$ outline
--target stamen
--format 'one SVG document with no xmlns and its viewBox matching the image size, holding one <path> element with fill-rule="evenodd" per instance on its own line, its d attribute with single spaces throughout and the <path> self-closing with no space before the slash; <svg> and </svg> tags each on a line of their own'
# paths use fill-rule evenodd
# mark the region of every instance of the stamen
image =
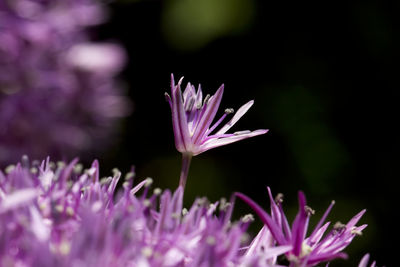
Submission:
<svg viewBox="0 0 400 267">
<path fill-rule="evenodd" d="M 153 191 L 154 195 L 158 195 L 157 196 L 161 194 L 162 192 L 163 191 L 159 188 L 155 188 Z"/>
<path fill-rule="evenodd" d="M 346 225 L 342 223 L 339 221 L 338 222 L 337 221 L 333 227 L 334 230 L 340 231 L 346 229 Z"/>
<path fill-rule="evenodd" d="M 125 180 L 129 180 L 133 178 L 134 178 L 135 174 L 132 172 L 128 172 L 127 174 L 126 172 L 125 179 Z"/>
<path fill-rule="evenodd" d="M 253 222 L 255 220 L 253 215 L 252 214 L 248 214 L 244 216 L 241 218 L 242 223 L 243 222 L 244 223 Z"/>
<path fill-rule="evenodd" d="M 60 161 L 57 162 L 57 167 L 60 169 L 64 167 L 65 167 L 66 164 L 64 162 Z"/>
<path fill-rule="evenodd" d="M 184 216 L 188 214 L 188 210 L 185 208 L 183 208 L 182 211 L 182 216 Z"/>
<path fill-rule="evenodd" d="M 209 95 L 208 93 L 204 99 L 203 104 L 203 106 L 208 103 L 208 102 L 211 97 L 210 93 Z"/>
<path fill-rule="evenodd" d="M 354 227 L 353 228 L 351 231 L 351 234 L 354 234 L 360 236 L 362 235 L 362 232 L 358 230 Z"/>
<path fill-rule="evenodd" d="M 112 170 L 113 176 L 120 175 L 121 173 L 119 169 L 117 168 L 113 168 Z"/>
<path fill-rule="evenodd" d="M 216 244 L 216 238 L 213 236 L 208 236 L 206 239 L 206 243 L 212 246 Z"/>
<path fill-rule="evenodd" d="M 275 198 L 275 203 L 279 205 L 279 204 L 283 203 L 283 201 L 284 195 L 282 193 L 278 193 L 276 197 Z"/>
<path fill-rule="evenodd" d="M 148 258 L 149 258 L 153 255 L 153 251 L 152 248 L 148 247 L 144 247 L 141 251 L 142 255 Z"/>
<path fill-rule="evenodd" d="M 315 214 L 315 210 L 314 210 L 310 207 L 309 206 L 305 206 L 304 208 L 306 213 L 307 213 L 308 216 L 313 215 Z"/>
<path fill-rule="evenodd" d="M 151 186 L 153 182 L 153 179 L 149 177 L 147 179 L 146 177 L 146 182 L 144 186 L 147 187 Z"/>
<path fill-rule="evenodd" d="M 74 173 L 77 174 L 81 174 L 83 169 L 83 165 L 80 163 L 79 163 L 75 165 L 74 168 Z"/>
<path fill-rule="evenodd" d="M 224 112 L 227 114 L 231 114 L 234 113 L 234 109 L 232 108 L 228 108 L 227 110 L 226 108 Z"/>
<path fill-rule="evenodd" d="M 15 165 L 10 165 L 5 168 L 5 172 L 6 174 L 10 174 L 15 168 Z"/>
</svg>

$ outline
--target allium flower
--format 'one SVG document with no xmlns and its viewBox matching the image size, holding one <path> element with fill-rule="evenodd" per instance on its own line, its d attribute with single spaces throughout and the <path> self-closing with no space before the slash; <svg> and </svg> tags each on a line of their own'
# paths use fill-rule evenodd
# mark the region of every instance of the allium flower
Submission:
<svg viewBox="0 0 400 267">
<path fill-rule="evenodd" d="M 335 202 L 332 202 L 310 235 L 306 238 L 310 215 L 315 212 L 306 205 L 306 200 L 303 192 L 299 191 L 299 210 L 293 223 L 291 229 L 281 206 L 282 199 L 278 197 L 276 204 L 273 198 L 270 189 L 268 188 L 269 197 L 271 202 L 271 216 L 266 212 L 256 203 L 248 197 L 240 193 L 235 194 L 247 203 L 257 214 L 266 226 L 261 231 L 268 232 L 260 234 L 266 236 L 266 242 L 272 243 L 271 238 L 282 246 L 290 246 L 293 248 L 285 254 L 287 258 L 291 263 L 291 266 L 314 266 L 321 262 L 329 261 L 336 258 L 344 258 L 348 256 L 342 252 L 344 248 L 348 246 L 356 235 L 360 235 L 362 231 L 367 225 L 356 226 L 356 224 L 365 212 L 365 210 L 363 210 L 352 218 L 347 224 L 336 223 L 333 228 L 328 234 L 324 236 L 330 222 L 323 224 Z"/>
<path fill-rule="evenodd" d="M 176 147 L 179 152 L 194 155 L 194 156 L 213 148 L 229 144 L 240 140 L 259 135 L 264 134 L 269 130 L 258 130 L 251 132 L 247 130 L 228 134 L 226 133 L 249 109 L 253 105 L 254 101 L 250 101 L 241 107 L 230 120 L 225 125 L 215 132 L 214 131 L 221 123 L 227 115 L 233 113 L 233 109 L 226 109 L 224 114 L 218 121 L 211 125 L 214 120 L 221 101 L 224 89 L 224 85 L 222 85 L 213 96 L 206 96 L 204 100 L 202 91 L 200 85 L 196 93 L 195 87 L 188 83 L 184 92 L 181 91 L 182 77 L 176 86 L 173 75 L 171 75 L 171 98 L 167 93 L 166 96 L 171 108 L 172 114 L 172 118 Z"/>
<path fill-rule="evenodd" d="M 327 211 L 309 238 L 304 238 L 309 216 L 305 212 L 305 197 L 300 193 L 300 211 L 290 229 L 280 205 L 272 204 L 272 217 L 263 211 L 259 206 L 242 194 L 237 195 L 251 205 L 266 224 L 256 237 L 248 243 L 247 227 L 254 220 L 252 215 L 246 215 L 237 221 L 233 220 L 234 198 L 229 202 L 223 199 L 215 203 L 211 203 L 205 198 L 197 198 L 189 209 L 183 207 L 183 188 L 179 187 L 173 194 L 168 190 L 155 189 L 151 192 L 152 179 L 148 178 L 133 186 L 135 174 L 133 169 L 122 178 L 120 171 L 113 169 L 113 176 L 100 178 L 99 164 L 95 160 L 89 169 L 83 170 L 83 166 L 75 160 L 68 164 L 64 162 L 37 161 L 31 162 L 25 156 L 20 164 L 8 166 L 4 173 L 0 170 L 0 266 L 80 267 L 85 266 L 154 266 L 167 267 L 198 266 L 283 267 L 277 260 L 278 256 L 285 255 L 290 262 L 290 266 L 313 266 L 319 262 L 325 261 L 345 255 L 341 251 L 364 226 L 354 227 L 361 215 L 355 216 L 346 226 L 342 225 L 323 238 L 322 237 L 328 225 L 321 226 L 327 215 Z M 365 267 L 369 257 L 365 256 L 358 267 Z M 122 189 L 117 191 L 117 184 L 122 180 Z"/>
<path fill-rule="evenodd" d="M 203 94 L 200 85 L 196 92 L 195 87 L 188 83 L 182 94 L 181 86 L 183 78 L 180 79 L 177 85 L 175 85 L 174 76 L 171 74 L 171 96 L 166 93 L 165 95 L 171 109 L 176 149 L 183 154 L 183 164 L 181 175 L 180 185 L 184 187 L 185 185 L 191 157 L 217 147 L 225 145 L 251 137 L 267 133 L 269 131 L 264 129 L 253 131 L 246 130 L 229 134 L 227 132 L 249 109 L 253 105 L 254 101 L 250 101 L 241 107 L 226 124 L 217 131 L 215 131 L 228 114 L 234 113 L 233 109 L 226 109 L 224 115 L 212 125 L 218 110 L 222 97 L 224 89 L 223 84 L 212 97 L 208 95 L 203 99 Z"/>
<path fill-rule="evenodd" d="M 224 201 L 210 204 L 205 198 L 198 198 L 188 210 L 182 207 L 183 190 L 180 186 L 173 194 L 168 190 L 155 189 L 152 195 L 149 190 L 152 181 L 149 177 L 132 188 L 134 173 L 130 172 L 125 177 L 122 191 L 116 194 L 116 187 L 122 174 L 116 169 L 113 176 L 99 179 L 99 166 L 96 160 L 89 169 L 83 171 L 81 165 L 75 160 L 68 164 L 61 162 L 55 164 L 47 160 L 41 163 L 31 163 L 25 158 L 22 163 L 7 168 L 5 174 L 0 171 L 0 266 L 162 266 L 238 266 L 242 263 L 257 261 L 254 257 L 243 258 L 240 248 L 247 228 L 251 220 L 245 216 L 242 220 L 235 222 L 231 220 L 233 205 Z"/>
<path fill-rule="evenodd" d="M 89 40 L 88 26 L 97 25 L 106 19 L 105 8 L 95 0 L 54 0 L 50 1 L 14 0 L 12 1 L 0 1 L 0 122 L 2 126 L 0 130 L 0 164 L 13 162 L 25 154 L 38 158 L 51 154 L 56 157 L 71 156 L 81 152 L 98 150 L 107 145 L 110 136 L 114 131 L 117 119 L 126 115 L 128 111 L 129 103 L 115 83 L 114 76 L 121 71 L 125 60 L 125 53 L 119 45 L 110 43 L 94 43 Z"/>
</svg>

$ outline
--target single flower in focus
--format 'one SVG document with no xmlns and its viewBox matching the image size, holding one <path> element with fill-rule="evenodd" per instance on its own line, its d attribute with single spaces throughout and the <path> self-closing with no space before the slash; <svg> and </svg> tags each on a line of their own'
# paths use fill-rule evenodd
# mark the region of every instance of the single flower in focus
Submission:
<svg viewBox="0 0 400 267">
<path fill-rule="evenodd" d="M 172 113 L 172 120 L 176 147 L 179 152 L 195 156 L 210 149 L 229 144 L 243 139 L 267 133 L 269 131 L 264 129 L 260 130 L 252 131 L 247 130 L 233 133 L 226 133 L 249 109 L 253 105 L 254 101 L 250 101 L 241 107 L 227 123 L 217 131 L 216 129 L 228 115 L 234 112 L 233 109 L 226 109 L 224 115 L 212 125 L 219 107 L 222 97 L 224 89 L 223 84 L 212 97 L 208 95 L 203 99 L 203 94 L 200 85 L 197 91 L 194 86 L 188 83 L 183 93 L 181 92 L 182 77 L 176 86 L 173 75 L 171 75 L 171 97 L 166 92 L 166 97 L 170 105 Z"/>
<path fill-rule="evenodd" d="M 268 230 L 269 234 L 263 234 L 270 238 L 272 237 L 280 246 L 292 246 L 291 250 L 285 253 L 286 258 L 293 264 L 289 266 L 300 266 L 309 267 L 314 266 L 322 262 L 327 262 L 337 258 L 346 258 L 348 255 L 342 252 L 351 242 L 356 235 L 361 235 L 362 230 L 368 225 L 355 226 L 365 212 L 364 209 L 356 215 L 346 224 L 336 223 L 331 231 L 326 235 L 324 235 L 331 222 L 324 223 L 328 215 L 334 204 L 333 201 L 321 218 L 311 234 L 306 238 L 310 216 L 315 212 L 311 208 L 306 205 L 306 199 L 304 193 L 299 190 L 299 210 L 294 220 L 291 229 L 281 205 L 283 199 L 278 195 L 276 204 L 268 187 L 268 191 L 271 203 L 271 216 L 266 212 L 256 203 L 248 197 L 240 193 L 235 194 L 249 205 L 257 214 L 266 226 L 261 231 Z"/>
</svg>

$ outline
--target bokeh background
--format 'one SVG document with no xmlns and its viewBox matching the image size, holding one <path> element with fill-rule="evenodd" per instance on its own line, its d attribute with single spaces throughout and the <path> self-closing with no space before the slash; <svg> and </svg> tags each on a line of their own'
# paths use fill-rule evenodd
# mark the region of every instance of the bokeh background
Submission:
<svg viewBox="0 0 400 267">
<path fill-rule="evenodd" d="M 92 29 L 95 40 L 114 40 L 123 45 L 128 55 L 127 65 L 119 77 L 124 83 L 133 105 L 133 113 L 121 122 L 119 134 L 112 147 L 102 153 L 90 153 L 83 161 L 96 157 L 100 160 L 104 176 L 115 166 L 126 172 L 134 164 L 139 178 L 152 177 L 156 187 L 171 188 L 177 187 L 181 157 L 174 147 L 170 111 L 163 92 L 170 90 L 169 86 L 171 73 L 195 84 L 201 83 L 204 92 L 212 94 L 221 84 L 225 83 L 225 95 L 222 101 L 222 108 L 238 108 L 252 98 L 256 103 L 233 130 L 268 128 L 270 132 L 266 135 L 246 140 L 199 155 L 192 162 L 185 198 L 188 204 L 197 196 L 208 196 L 213 202 L 238 190 L 245 193 L 267 208 L 269 204 L 265 186 L 269 185 L 274 193 L 284 193 L 289 217 L 293 219 L 297 208 L 297 190 L 305 191 L 310 206 L 316 210 L 314 224 L 334 198 L 337 202 L 328 220 L 345 222 L 364 207 L 368 210 L 361 222 L 370 224 L 363 235 L 355 240 L 347 251 L 351 257 L 346 261 L 335 261 L 329 266 L 355 266 L 367 251 L 380 265 L 395 266 L 395 250 L 398 233 L 395 219 L 398 187 L 399 147 L 397 112 L 399 96 L 399 29 L 394 26 L 398 20 L 399 3 L 387 4 L 377 1 L 366 1 L 319 3 L 253 0 L 135 0 L 117 0 L 107 4 L 111 12 L 108 22 Z M 244 204 L 237 203 L 238 213 L 251 212 Z M 252 229 L 256 232 L 260 224 L 257 220 Z"/>
</svg>

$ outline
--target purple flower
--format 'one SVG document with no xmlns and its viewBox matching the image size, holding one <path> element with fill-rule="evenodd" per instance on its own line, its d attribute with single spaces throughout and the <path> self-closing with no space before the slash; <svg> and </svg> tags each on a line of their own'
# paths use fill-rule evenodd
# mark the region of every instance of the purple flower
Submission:
<svg viewBox="0 0 400 267">
<path fill-rule="evenodd" d="M 204 152 L 210 149 L 229 144 L 243 139 L 267 133 L 268 130 L 258 130 L 251 132 L 246 130 L 229 134 L 227 132 L 249 109 L 253 105 L 254 101 L 250 101 L 241 107 L 227 123 L 217 131 L 215 130 L 229 114 L 233 113 L 233 109 L 226 109 L 224 115 L 212 125 L 219 107 L 222 97 L 224 89 L 224 85 L 221 86 L 213 96 L 206 96 L 203 101 L 203 94 L 200 85 L 197 91 L 189 82 L 183 94 L 181 90 L 182 77 L 176 86 L 173 75 L 171 75 L 171 98 L 167 93 L 166 96 L 171 108 L 172 114 L 172 118 L 175 140 L 175 144 L 178 151 L 185 154 L 189 154 L 194 156 Z"/>
<path fill-rule="evenodd" d="M 203 99 L 203 94 L 200 85 L 197 91 L 194 86 L 188 83 L 184 92 L 182 94 L 181 85 L 183 78 L 180 79 L 177 85 L 175 85 L 174 77 L 171 73 L 171 96 L 167 93 L 165 93 L 166 98 L 169 103 L 172 114 L 172 121 L 175 141 L 175 145 L 178 151 L 182 153 L 182 166 L 180 182 L 180 186 L 185 187 L 187 177 L 190 164 L 191 158 L 210 149 L 236 142 L 251 137 L 267 133 L 269 130 L 242 131 L 229 134 L 227 132 L 249 109 L 253 105 L 254 101 L 250 101 L 241 107 L 226 124 L 216 131 L 216 129 L 228 115 L 234 112 L 233 109 L 226 109 L 223 116 L 212 125 L 219 107 L 223 95 L 224 85 L 222 85 L 212 97 L 208 95 Z"/>
<path fill-rule="evenodd" d="M 0 165 L 7 164 L 15 161 L 25 154 L 35 158 L 43 158 L 49 154 L 56 158 L 69 157 L 89 151 L 96 152 L 110 144 L 119 118 L 126 116 L 129 111 L 129 102 L 115 82 L 114 77 L 121 71 L 125 61 L 125 53 L 121 46 L 113 43 L 91 43 L 88 32 L 88 26 L 97 25 L 106 19 L 105 8 L 95 0 L 55 0 L 49 1 L 14 0 L 12 1 L 0 1 L 0 122 L 2 126 L 0 130 Z"/>
<path fill-rule="evenodd" d="M 290 246 L 293 248 L 285 254 L 287 258 L 291 263 L 291 266 L 314 266 L 321 262 L 329 261 L 336 258 L 345 258 L 348 256 L 341 251 L 349 245 L 354 237 L 361 234 L 362 230 L 366 228 L 367 225 L 356 226 L 356 224 L 365 212 L 365 210 L 363 210 L 352 218 L 347 224 L 336 223 L 333 228 L 328 234 L 324 236 L 330 222 L 323 224 L 335 202 L 332 202 L 310 235 L 306 238 L 310 215 L 315 212 L 306 205 L 306 200 L 303 192 L 299 191 L 299 210 L 293 222 L 292 227 L 290 227 L 282 208 L 281 203 L 281 198 L 278 197 L 276 204 L 273 199 L 269 187 L 268 191 L 271 203 L 271 216 L 266 212 L 256 203 L 248 197 L 240 193 L 235 194 L 247 203 L 257 214 L 263 222 L 269 233 L 276 242 L 282 246 Z M 266 229 L 261 230 L 266 232 Z"/>
<path fill-rule="evenodd" d="M 246 217 L 239 221 L 232 221 L 231 217 L 233 205 L 224 201 L 213 203 L 204 198 L 197 198 L 189 209 L 183 208 L 183 189 L 180 187 L 173 193 L 156 189 L 151 194 L 150 187 L 152 181 L 149 177 L 132 188 L 134 177 L 133 170 L 123 178 L 117 169 L 112 176 L 99 179 L 99 165 L 96 160 L 89 169 L 83 170 L 81 165 L 75 160 L 68 164 L 63 162 L 53 163 L 48 160 L 39 163 L 31 163 L 25 158 L 23 162 L 7 168 L 5 173 L 0 172 L 0 265 L 43 266 L 202 266 L 238 266 L 242 263 L 256 261 L 255 256 L 243 258 L 241 248 L 246 230 L 251 220 Z M 115 186 L 122 179 L 122 190 L 118 192 Z"/>
</svg>

